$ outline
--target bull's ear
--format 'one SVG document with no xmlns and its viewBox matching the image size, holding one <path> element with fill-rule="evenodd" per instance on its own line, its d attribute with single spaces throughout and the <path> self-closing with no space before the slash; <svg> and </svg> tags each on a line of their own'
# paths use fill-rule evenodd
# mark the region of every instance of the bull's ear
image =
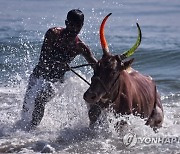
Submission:
<svg viewBox="0 0 180 154">
<path fill-rule="evenodd" d="M 129 60 L 124 62 L 123 68 L 124 70 L 131 66 L 131 65 L 134 60 L 134 58 L 133 58 Z"/>
</svg>

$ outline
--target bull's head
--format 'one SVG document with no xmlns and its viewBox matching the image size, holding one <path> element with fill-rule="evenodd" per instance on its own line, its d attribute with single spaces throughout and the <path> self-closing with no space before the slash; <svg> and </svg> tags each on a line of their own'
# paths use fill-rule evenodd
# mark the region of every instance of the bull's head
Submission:
<svg viewBox="0 0 180 154">
<path fill-rule="evenodd" d="M 109 50 L 106 39 L 105 38 L 104 32 L 104 28 L 106 21 L 111 14 L 110 12 L 104 19 L 101 24 L 100 29 L 100 37 L 101 45 L 103 50 L 103 54 L 102 58 L 98 61 L 94 69 L 94 74 L 91 79 L 91 84 L 89 88 L 84 94 L 84 99 L 85 99 L 87 103 L 91 103 L 91 104 L 99 102 L 104 102 L 108 100 L 109 100 L 113 101 L 114 95 L 117 95 L 117 92 L 120 84 L 120 80 L 119 78 L 122 72 L 128 68 L 131 64 L 133 60 L 133 59 L 126 61 L 124 61 L 125 59 L 133 54 L 140 44 L 141 40 L 141 31 L 139 26 L 137 22 L 138 32 L 138 37 L 136 42 L 133 46 L 132 48 L 120 55 L 112 55 L 109 51 Z"/>
</svg>

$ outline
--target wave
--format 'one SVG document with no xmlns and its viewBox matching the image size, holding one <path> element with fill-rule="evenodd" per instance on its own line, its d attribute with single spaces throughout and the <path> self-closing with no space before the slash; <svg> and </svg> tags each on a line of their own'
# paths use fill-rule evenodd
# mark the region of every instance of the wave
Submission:
<svg viewBox="0 0 180 154">
<path fill-rule="evenodd" d="M 159 136 L 160 137 L 179 137 L 180 121 L 180 107 L 179 103 L 180 97 L 180 93 L 176 93 L 162 96 L 161 98 L 164 107 L 165 119 L 162 127 L 156 135 L 153 130 L 147 126 L 144 125 L 144 120 L 133 116 L 115 118 L 111 112 L 104 114 L 101 118 L 104 122 L 99 124 L 95 130 L 90 130 L 88 127 L 89 121 L 87 113 L 87 107 L 85 102 L 83 99 L 83 94 L 88 87 L 88 85 L 82 81 L 72 73 L 69 73 L 66 77 L 65 83 L 56 86 L 58 87 L 56 97 L 51 101 L 47 103 L 44 117 L 39 127 L 35 130 L 30 132 L 26 132 L 16 126 L 16 122 L 20 119 L 20 112 L 27 83 L 22 80 L 21 84 L 16 87 L 0 87 L 0 99 L 1 103 L 0 112 L 1 121 L 0 130 L 0 152 L 23 152 L 27 153 L 44 152 L 65 152 L 69 153 L 73 152 L 84 153 L 94 153 L 123 152 L 132 151 L 139 152 L 143 149 L 144 152 L 149 152 L 149 148 L 155 152 L 160 152 L 165 149 L 168 151 L 176 151 L 180 148 L 179 144 L 145 144 L 147 143 L 138 144 L 133 148 L 127 148 L 122 141 L 125 134 L 134 133 L 139 137 L 148 137 L 150 138 Z M 119 120 L 125 119 L 124 118 L 128 119 L 128 126 L 123 128 L 119 133 L 116 132 L 113 125 Z M 79 72 L 83 77 L 89 80 L 85 75 Z"/>
</svg>

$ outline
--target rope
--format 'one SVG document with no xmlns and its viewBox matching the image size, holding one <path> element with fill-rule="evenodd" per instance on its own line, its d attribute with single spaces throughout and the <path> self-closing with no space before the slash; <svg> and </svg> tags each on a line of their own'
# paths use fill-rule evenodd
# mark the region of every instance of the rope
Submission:
<svg viewBox="0 0 180 154">
<path fill-rule="evenodd" d="M 93 64 L 86 64 L 73 67 L 69 66 L 69 64 L 67 63 L 65 64 L 69 67 L 70 71 L 71 71 L 75 74 L 85 82 L 90 86 L 90 83 L 80 75 L 71 68 L 77 68 L 85 66 L 91 65 Z"/>
<path fill-rule="evenodd" d="M 73 69 L 74 69 L 86 66 L 91 66 L 96 64 L 94 63 L 90 63 L 88 64 L 84 64 L 76 66 L 70 67 Z"/>
</svg>

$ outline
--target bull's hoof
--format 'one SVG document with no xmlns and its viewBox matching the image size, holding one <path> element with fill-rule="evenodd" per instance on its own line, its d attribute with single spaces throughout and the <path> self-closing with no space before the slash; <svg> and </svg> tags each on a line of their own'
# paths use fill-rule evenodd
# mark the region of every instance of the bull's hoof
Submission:
<svg viewBox="0 0 180 154">
<path fill-rule="evenodd" d="M 89 128 L 93 130 L 95 127 L 95 123 L 91 123 L 90 121 Z"/>
<path fill-rule="evenodd" d="M 118 132 L 128 125 L 127 121 L 123 120 L 122 120 L 118 122 L 117 122 L 114 127 L 117 132 Z"/>
<path fill-rule="evenodd" d="M 154 123 L 151 122 L 154 120 L 149 120 L 144 124 L 150 126 L 156 134 L 157 132 L 158 134 L 160 127 L 161 129 L 162 125 L 160 122 L 160 124 Z"/>
<path fill-rule="evenodd" d="M 158 131 L 160 130 L 156 127 L 153 127 L 153 131 L 156 133 L 160 132 Z"/>
<path fill-rule="evenodd" d="M 128 124 L 127 121 L 123 120 L 121 120 L 120 123 L 120 125 L 124 125 Z"/>
</svg>

